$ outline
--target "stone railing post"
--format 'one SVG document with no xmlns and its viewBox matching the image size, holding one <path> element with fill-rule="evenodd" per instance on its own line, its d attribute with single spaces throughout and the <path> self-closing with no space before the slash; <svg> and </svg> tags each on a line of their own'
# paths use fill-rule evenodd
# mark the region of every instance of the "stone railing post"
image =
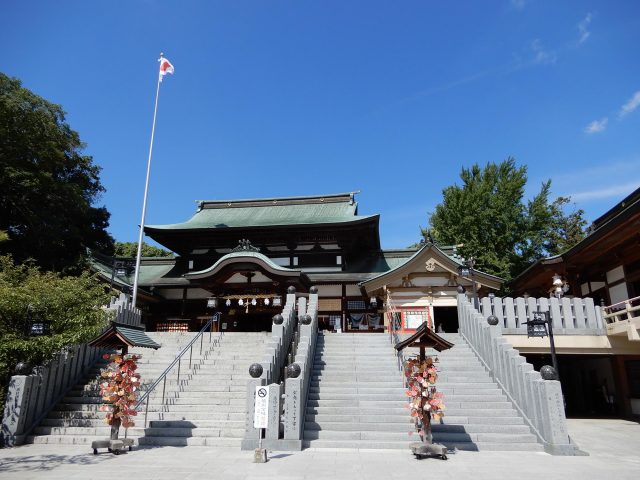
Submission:
<svg viewBox="0 0 640 480">
<path fill-rule="evenodd" d="M 28 426 L 25 421 L 27 416 L 30 399 L 36 381 L 35 376 L 17 375 L 11 377 L 6 397 L 2 426 L 2 439 L 4 447 L 11 447 L 19 445 L 24 442 L 25 430 Z"/>
<path fill-rule="evenodd" d="M 544 380 L 507 340 L 502 334 L 502 326 L 500 320 L 494 327 L 486 322 L 490 312 L 485 308 L 485 315 L 478 313 L 466 297 L 459 295 L 458 306 L 460 333 L 471 348 L 488 369 L 491 375 L 528 424 L 549 453 L 559 455 L 575 455 L 583 453 L 571 441 L 568 434 L 562 394 L 559 381 Z M 560 303 L 550 302 L 551 310 L 555 314 L 554 324 L 561 328 L 575 329 L 580 327 L 580 316 L 575 320 L 569 317 L 570 308 L 564 308 L 564 318 L 559 313 Z M 516 320 L 522 324 L 524 304 L 518 301 L 520 313 L 517 317 L 514 312 L 505 311 L 508 325 L 513 325 Z M 506 301 L 504 305 L 511 306 L 513 302 Z"/>
</svg>

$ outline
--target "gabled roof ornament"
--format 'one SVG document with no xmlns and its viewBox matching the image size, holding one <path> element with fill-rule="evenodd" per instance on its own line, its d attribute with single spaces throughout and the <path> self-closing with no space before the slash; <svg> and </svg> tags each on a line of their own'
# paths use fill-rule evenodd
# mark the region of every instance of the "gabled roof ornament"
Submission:
<svg viewBox="0 0 640 480">
<path fill-rule="evenodd" d="M 238 241 L 239 245 L 232 249 L 232 252 L 250 251 L 254 252 L 258 252 L 261 250 L 257 247 L 253 246 L 249 240 L 247 239 L 242 239 Z"/>
</svg>

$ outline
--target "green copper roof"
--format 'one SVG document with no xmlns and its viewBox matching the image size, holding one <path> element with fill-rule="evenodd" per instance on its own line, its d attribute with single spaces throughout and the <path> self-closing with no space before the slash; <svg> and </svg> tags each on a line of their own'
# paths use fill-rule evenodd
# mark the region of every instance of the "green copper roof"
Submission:
<svg viewBox="0 0 640 480">
<path fill-rule="evenodd" d="M 339 223 L 358 221 L 377 217 L 377 215 L 365 216 L 357 216 L 357 202 L 355 202 L 353 193 L 308 197 L 296 197 L 244 200 L 216 201 L 205 201 L 199 202 L 199 210 L 191 219 L 183 223 L 163 225 L 147 225 L 145 229 L 152 230 L 222 229 L 226 228 L 324 224 Z"/>
<path fill-rule="evenodd" d="M 139 279 L 139 285 L 143 287 L 161 285 L 173 285 L 178 284 L 183 285 L 187 285 L 188 281 L 182 277 L 182 273 L 171 273 L 175 266 L 176 260 L 172 257 L 143 257 L 141 261 Z M 93 271 L 98 272 L 109 284 L 113 278 L 113 284 L 119 286 L 132 286 L 134 278 L 133 271 L 128 275 L 116 275 L 113 269 L 113 261 L 110 257 L 106 257 L 98 254 L 94 254 L 88 258 L 90 267 Z M 134 258 L 129 260 L 134 262 Z"/>
<path fill-rule="evenodd" d="M 122 348 L 123 346 L 132 347 L 140 347 L 156 349 L 162 347 L 146 335 L 145 331 L 141 328 L 124 325 L 112 322 L 110 326 L 105 331 L 89 342 L 89 346 L 109 348 Z"/>
</svg>

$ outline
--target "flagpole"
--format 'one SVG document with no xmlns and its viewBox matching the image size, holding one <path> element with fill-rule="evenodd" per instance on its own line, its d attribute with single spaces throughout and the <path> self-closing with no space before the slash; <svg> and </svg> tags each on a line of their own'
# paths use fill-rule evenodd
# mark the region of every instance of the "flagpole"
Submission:
<svg viewBox="0 0 640 480">
<path fill-rule="evenodd" d="M 136 259 L 135 271 L 132 298 L 132 308 L 136 307 L 138 287 L 139 274 L 141 259 L 141 253 L 143 240 L 147 201 L 151 164 L 155 130 L 159 94 L 162 75 L 159 72 L 158 77 L 152 128 L 148 159 L 145 185 L 142 212 L 140 226 L 139 236 Z M 160 58 L 162 59 L 164 53 L 160 53 Z"/>
</svg>

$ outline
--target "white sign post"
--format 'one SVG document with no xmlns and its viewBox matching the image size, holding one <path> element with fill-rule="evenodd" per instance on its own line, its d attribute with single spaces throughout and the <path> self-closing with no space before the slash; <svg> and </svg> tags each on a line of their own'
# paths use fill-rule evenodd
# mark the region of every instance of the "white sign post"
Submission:
<svg viewBox="0 0 640 480">
<path fill-rule="evenodd" d="M 254 420 L 254 428 L 259 429 L 259 446 L 255 453 L 254 461 L 260 463 L 266 462 L 266 450 L 262 450 L 262 440 L 264 431 L 268 426 L 268 413 L 269 391 L 269 386 L 256 386 L 255 395 Z"/>
</svg>

